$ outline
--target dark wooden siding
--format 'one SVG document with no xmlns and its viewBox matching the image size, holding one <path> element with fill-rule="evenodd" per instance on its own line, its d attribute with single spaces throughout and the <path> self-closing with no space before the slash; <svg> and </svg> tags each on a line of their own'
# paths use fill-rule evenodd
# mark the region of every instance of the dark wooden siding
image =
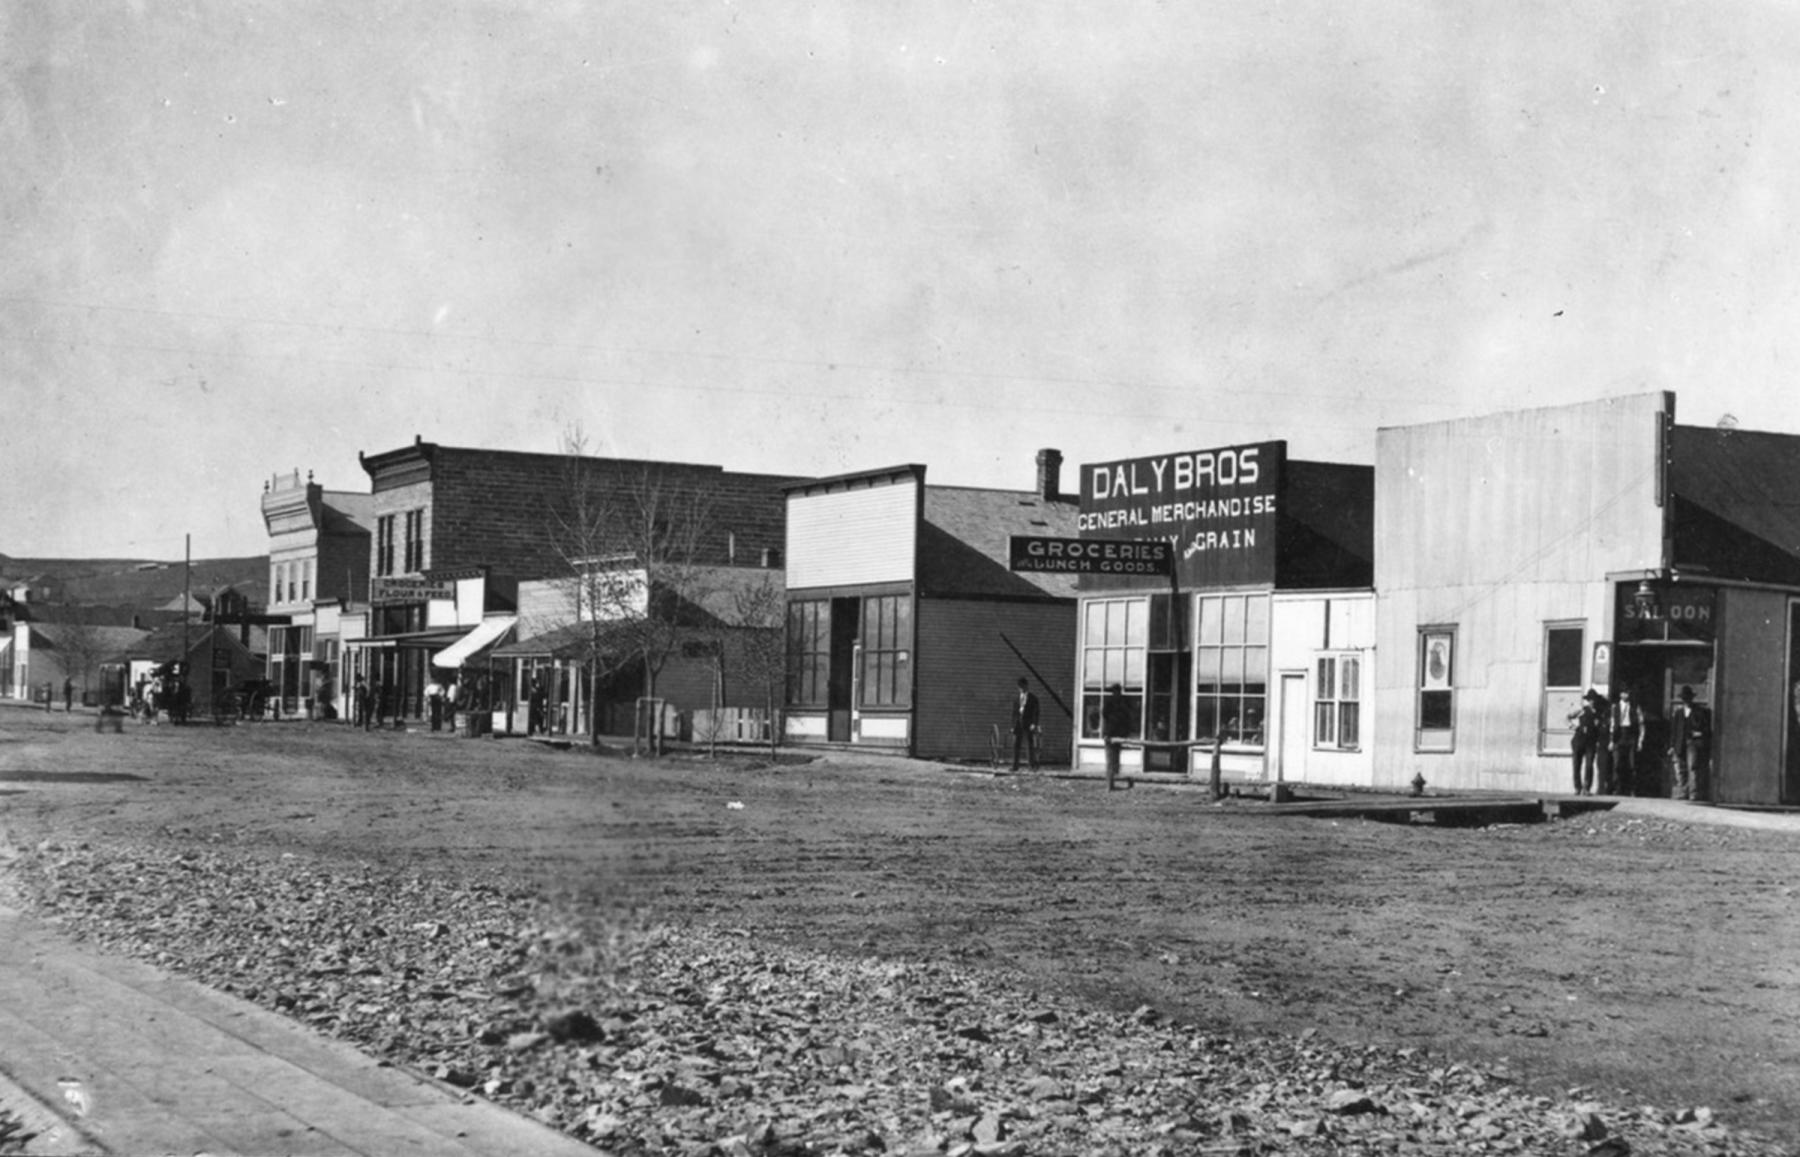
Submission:
<svg viewBox="0 0 1800 1157">
<path fill-rule="evenodd" d="M 686 653 L 679 647 L 666 661 L 657 679 L 657 695 L 684 712 L 711 708 L 715 665 L 712 657 Z M 724 674 L 721 707 L 763 708 L 766 704 L 764 690 L 755 676 L 754 666 L 746 656 L 748 640 L 752 634 L 769 635 L 777 632 L 742 629 L 723 632 L 720 637 Z M 778 674 L 775 695 L 779 704 L 781 689 Z"/>
<path fill-rule="evenodd" d="M 1050 767 L 1070 764 L 1077 614 L 1075 601 L 1020 603 L 986 600 L 921 599 L 918 604 L 914 752 L 921 757 L 985 759 L 989 754 L 991 727 L 1000 726 L 1010 760 L 1010 712 L 1019 677 L 1028 678 L 1042 705 L 1043 762 Z"/>
<path fill-rule="evenodd" d="M 1720 632 L 1717 650 L 1715 732 L 1711 794 L 1716 803 L 1781 804 L 1783 757 L 1783 717 L 1788 708 L 1786 671 L 1787 597 L 1786 593 L 1726 588 L 1719 591 Z"/>
</svg>

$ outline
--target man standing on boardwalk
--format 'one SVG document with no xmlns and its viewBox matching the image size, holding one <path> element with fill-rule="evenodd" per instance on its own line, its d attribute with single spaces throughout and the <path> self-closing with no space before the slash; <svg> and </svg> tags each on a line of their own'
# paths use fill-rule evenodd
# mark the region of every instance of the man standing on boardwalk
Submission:
<svg viewBox="0 0 1800 1157">
<path fill-rule="evenodd" d="M 1130 724 L 1120 683 L 1109 684 L 1102 702 L 1101 715 L 1101 732 L 1105 745 L 1106 780 L 1109 792 L 1114 790 L 1120 769 L 1122 741 Z"/>
<path fill-rule="evenodd" d="M 1022 747 L 1028 752 L 1030 770 L 1037 771 L 1039 766 L 1039 744 L 1040 700 L 1030 689 L 1028 680 L 1022 676 L 1018 681 L 1018 693 L 1013 702 L 1012 717 L 1013 750 L 1011 770 L 1019 770 Z"/>
<path fill-rule="evenodd" d="M 1674 710 L 1670 723 L 1670 754 L 1675 772 L 1673 798 L 1679 800 L 1703 800 L 1707 795 L 1700 778 L 1708 769 L 1712 731 L 1711 711 L 1704 705 L 1695 703 L 1695 694 L 1691 686 L 1684 686 L 1679 695 L 1680 703 Z"/>
</svg>

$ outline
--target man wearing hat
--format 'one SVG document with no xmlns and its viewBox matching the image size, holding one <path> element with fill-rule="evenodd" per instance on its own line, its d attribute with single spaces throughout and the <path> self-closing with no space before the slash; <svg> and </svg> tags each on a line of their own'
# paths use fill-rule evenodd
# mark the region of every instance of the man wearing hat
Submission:
<svg viewBox="0 0 1800 1157">
<path fill-rule="evenodd" d="M 1584 694 L 1577 708 L 1568 715 L 1571 731 L 1571 748 L 1574 794 L 1590 796 L 1593 792 L 1596 757 L 1603 744 L 1606 705 L 1602 696 L 1590 687 Z"/>
<path fill-rule="evenodd" d="M 1679 800 L 1696 800 L 1706 798 L 1699 778 L 1707 768 L 1712 730 L 1711 713 L 1705 705 L 1695 703 L 1695 694 L 1691 686 L 1683 686 L 1679 694 L 1680 702 L 1673 711 L 1670 723 L 1670 753 L 1675 773 L 1673 798 Z"/>
<path fill-rule="evenodd" d="M 1608 730 L 1610 762 L 1603 793 L 1632 795 L 1636 793 L 1638 763 L 1644 740 L 1644 718 L 1631 687 L 1620 688 L 1611 709 Z"/>
</svg>

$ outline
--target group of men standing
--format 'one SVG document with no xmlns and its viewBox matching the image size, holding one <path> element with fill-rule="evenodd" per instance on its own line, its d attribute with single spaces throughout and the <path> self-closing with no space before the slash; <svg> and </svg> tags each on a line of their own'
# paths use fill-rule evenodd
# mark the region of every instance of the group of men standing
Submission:
<svg viewBox="0 0 1800 1157">
<path fill-rule="evenodd" d="M 1652 724 L 1630 688 L 1622 688 L 1611 702 L 1595 688 L 1585 691 L 1580 705 L 1568 716 L 1572 731 L 1573 788 L 1576 795 L 1593 795 L 1597 784 L 1600 793 L 1629 795 L 1660 788 L 1657 765 L 1644 755 Z M 1709 769 L 1713 729 L 1711 711 L 1697 701 L 1692 687 L 1684 686 L 1667 723 L 1667 754 L 1673 774 L 1672 797 L 1679 800 L 1698 800 L 1707 797 L 1702 778 Z"/>
<path fill-rule="evenodd" d="M 354 725 L 366 730 L 380 728 L 391 715 L 396 725 L 402 721 L 399 705 L 395 700 L 396 688 L 377 679 L 369 680 L 360 675 L 355 680 L 351 692 Z M 465 709 L 463 702 L 464 692 L 462 683 L 454 678 L 441 681 L 435 678 L 426 685 L 424 693 L 427 719 L 431 731 L 456 730 L 458 713 Z"/>
<path fill-rule="evenodd" d="M 393 689 L 379 679 L 367 680 L 359 674 L 353 684 L 351 694 L 354 726 L 369 730 L 383 727 L 387 718 L 391 713 L 399 722 L 399 715 L 395 705 Z"/>
</svg>

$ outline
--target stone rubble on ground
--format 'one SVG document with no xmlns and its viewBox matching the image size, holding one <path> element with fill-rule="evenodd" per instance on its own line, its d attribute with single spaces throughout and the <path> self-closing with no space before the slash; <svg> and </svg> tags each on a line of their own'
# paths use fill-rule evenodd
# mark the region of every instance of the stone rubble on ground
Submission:
<svg viewBox="0 0 1800 1157">
<path fill-rule="evenodd" d="M 753 930 L 655 925 L 632 913 L 595 914 L 499 884 L 432 878 L 224 848 L 171 852 L 138 846 L 43 845 L 14 861 L 11 886 L 25 903 L 103 948 L 131 953 L 277 1010 L 461 1091 L 513 1107 L 610 1153 L 724 1157 L 818 1154 L 1014 1157 L 1043 1154 L 1366 1154 L 1775 1155 L 1786 1149 L 1725 1127 L 1707 1107 L 1631 1108 L 1599 1103 L 1584 1089 L 1558 1099 L 1528 1093 L 1509 1076 L 1417 1050 L 1345 1046 L 1310 1033 L 1271 1039 L 1230 1037 L 1169 1020 L 1150 1007 L 1116 1014 L 950 962 L 835 958 L 762 941 Z"/>
</svg>

